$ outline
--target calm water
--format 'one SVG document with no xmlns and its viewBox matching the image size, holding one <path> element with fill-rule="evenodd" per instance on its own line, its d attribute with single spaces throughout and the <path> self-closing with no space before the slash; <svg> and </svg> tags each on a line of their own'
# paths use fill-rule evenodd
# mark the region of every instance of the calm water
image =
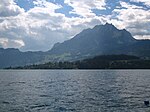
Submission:
<svg viewBox="0 0 150 112">
<path fill-rule="evenodd" d="M 150 112 L 150 107 L 146 107 L 143 103 L 144 100 L 150 100 L 150 71 L 148 70 L 88 70 L 38 70 L 10 71 L 6 71 L 0 70 L 0 112 Z"/>
</svg>

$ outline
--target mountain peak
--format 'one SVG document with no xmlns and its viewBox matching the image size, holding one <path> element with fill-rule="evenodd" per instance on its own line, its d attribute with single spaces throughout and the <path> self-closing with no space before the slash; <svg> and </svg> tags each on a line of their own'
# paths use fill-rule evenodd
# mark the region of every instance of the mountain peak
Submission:
<svg viewBox="0 0 150 112">
<path fill-rule="evenodd" d="M 113 24 L 105 23 L 107 24 L 101 25 L 96 25 L 94 28 L 90 29 L 86 29 L 82 31 L 82 32 L 78 34 L 73 38 L 62 43 L 56 45 L 49 51 L 53 54 L 67 54 L 65 53 L 72 55 L 82 54 L 83 55 L 92 55 L 101 54 L 105 53 L 105 54 L 113 52 L 114 50 L 115 52 L 117 47 L 118 49 L 123 46 L 126 46 L 132 44 L 136 41 L 128 31 L 120 30 L 116 28 Z"/>
<path fill-rule="evenodd" d="M 97 30 L 101 29 L 106 30 L 104 29 L 108 30 L 110 29 L 111 30 L 119 30 L 111 23 L 107 23 L 103 25 L 96 25 L 93 29 Z"/>
<path fill-rule="evenodd" d="M 105 25 L 108 26 L 106 25 L 110 25 L 115 26 L 111 23 L 106 22 Z"/>
<path fill-rule="evenodd" d="M 112 28 L 119 30 L 111 23 L 107 23 L 103 26 L 109 28 L 113 29 Z"/>
</svg>

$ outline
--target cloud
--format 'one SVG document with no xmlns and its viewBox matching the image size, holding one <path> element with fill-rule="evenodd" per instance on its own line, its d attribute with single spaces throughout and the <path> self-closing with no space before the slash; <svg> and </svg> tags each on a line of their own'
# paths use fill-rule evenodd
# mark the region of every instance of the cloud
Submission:
<svg viewBox="0 0 150 112">
<path fill-rule="evenodd" d="M 24 9 L 23 9 L 16 5 L 16 3 L 12 0 L 0 0 L 0 17 L 16 16 L 17 15 L 24 12 Z"/>
<path fill-rule="evenodd" d="M 38 7 L 44 8 L 48 8 L 48 12 L 49 11 L 54 13 L 56 9 L 58 9 L 62 7 L 61 5 L 57 5 L 53 3 L 49 2 L 48 2 L 45 0 L 37 0 L 33 1 L 33 4 Z"/>
<path fill-rule="evenodd" d="M 99 24 L 104 24 L 108 22 L 112 23 L 120 29 L 125 28 L 130 31 L 135 38 L 150 38 L 150 11 L 146 10 L 144 6 L 140 6 L 134 5 L 130 3 L 124 2 L 120 2 L 120 7 L 117 6 L 110 15 L 100 14 L 100 16 L 97 15 L 91 10 L 96 9 L 103 11 L 108 11 L 106 0 L 82 0 L 78 1 L 74 0 L 64 0 L 65 5 L 69 5 L 73 9 L 69 12 L 79 16 L 73 17 L 69 17 L 62 13 L 56 13 L 56 10 L 65 6 L 58 4 L 50 2 L 46 0 L 33 0 L 34 7 L 26 11 L 18 6 L 13 0 L 0 0 L 0 46 L 7 48 L 13 47 L 25 51 L 37 51 L 41 50 L 45 51 L 50 49 L 56 42 L 62 42 L 72 37 L 80 32 L 84 29 L 93 27 Z M 133 2 L 138 2 L 138 0 L 136 1 Z M 145 3 L 147 2 L 142 2 Z"/>
<path fill-rule="evenodd" d="M 76 14 L 83 17 L 94 17 L 95 16 L 95 12 L 94 14 L 91 9 L 98 9 L 102 10 L 103 9 L 107 9 L 105 7 L 106 5 L 105 0 L 80 0 L 80 2 L 76 0 L 64 0 L 64 4 L 65 3 L 72 7 L 73 9 L 73 10 L 69 12 L 75 14 Z"/>
<path fill-rule="evenodd" d="M 132 2 L 143 3 L 147 6 L 150 7 L 150 1 L 148 0 L 129 0 Z"/>
<path fill-rule="evenodd" d="M 0 41 L 1 47 L 6 48 L 16 48 L 24 46 L 24 42 L 21 40 L 12 40 L 5 38 L 0 38 Z"/>
<path fill-rule="evenodd" d="M 66 17 L 64 14 L 60 13 L 56 13 L 55 10 L 60 8 L 63 6 L 56 4 L 52 3 L 45 0 L 35 0 L 34 3 L 35 7 L 27 11 L 23 11 L 13 16 L 9 16 L 5 17 L 4 16 L 0 16 L 0 36 L 1 40 L 0 45 L 1 45 L 6 48 L 9 47 L 13 47 L 18 48 L 24 51 L 32 50 L 35 51 L 41 50 L 45 51 L 50 49 L 56 42 L 62 42 L 72 37 L 86 28 L 92 27 L 98 24 L 102 24 L 105 19 L 105 17 L 89 16 L 88 15 L 84 17 Z M 90 6 L 94 8 L 95 6 L 93 5 L 97 2 L 95 2 L 87 5 L 90 7 Z M 16 4 L 12 1 L 14 6 L 16 7 Z M 12 5 L 11 3 L 7 6 Z"/>
<path fill-rule="evenodd" d="M 57 42 L 58 41 L 63 41 L 67 39 L 66 35 L 58 31 L 62 27 L 64 15 L 62 14 L 55 14 L 55 10 L 61 7 L 60 5 L 56 5 L 45 1 L 43 0 L 41 4 L 40 5 L 39 1 L 35 1 L 37 6 L 26 12 L 21 12 L 18 14 L 11 16 L 8 17 L 0 16 L 0 21 L 1 19 L 0 26 L 0 43 L 3 47 L 7 48 L 12 47 L 19 48 L 26 51 L 27 50 L 47 50 L 51 48 L 53 44 Z M 1 5 L 5 4 L 5 1 L 2 1 Z M 8 8 L 10 6 L 13 4 L 8 4 Z M 13 1 L 12 0 L 14 6 L 16 6 Z M 16 43 L 16 47 L 15 45 Z"/>
<path fill-rule="evenodd" d="M 145 8 L 141 6 L 137 6 L 129 3 L 124 2 L 120 2 L 121 7 L 118 10 L 118 8 L 113 10 L 113 16 L 115 16 L 115 19 L 111 19 L 110 21 L 115 24 L 116 24 L 116 26 L 122 29 L 123 28 L 125 28 L 131 32 L 134 37 L 139 39 L 139 37 L 141 37 L 140 39 L 143 39 L 150 38 L 150 30 L 149 32 L 150 26 L 150 10 L 146 10 Z"/>
</svg>

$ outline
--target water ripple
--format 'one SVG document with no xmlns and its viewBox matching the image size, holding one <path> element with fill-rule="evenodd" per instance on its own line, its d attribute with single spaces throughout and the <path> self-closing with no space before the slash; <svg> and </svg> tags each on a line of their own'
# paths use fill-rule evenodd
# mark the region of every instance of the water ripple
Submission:
<svg viewBox="0 0 150 112">
<path fill-rule="evenodd" d="M 112 70 L 107 71 L 103 70 L 49 70 L 42 71 L 38 70 L 29 70 L 27 71 L 10 71 L 4 72 L 0 71 L 0 78 L 1 76 L 0 82 L 1 86 L 0 87 L 0 112 L 60 112 L 148 112 L 150 109 L 150 107 L 143 104 L 144 100 L 150 100 L 150 85 L 149 81 L 150 79 L 149 70 L 136 71 L 132 70 Z"/>
</svg>

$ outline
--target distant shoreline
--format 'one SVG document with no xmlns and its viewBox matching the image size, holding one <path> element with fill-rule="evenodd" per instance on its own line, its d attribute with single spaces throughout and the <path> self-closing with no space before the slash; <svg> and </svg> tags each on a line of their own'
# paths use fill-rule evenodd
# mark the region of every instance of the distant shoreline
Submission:
<svg viewBox="0 0 150 112">
<path fill-rule="evenodd" d="M 2 68 L 6 70 L 9 69 L 13 69 L 11 70 L 17 69 L 24 70 L 28 69 L 26 70 L 34 69 L 49 70 L 53 69 L 56 70 L 63 69 L 61 70 L 72 69 L 77 70 L 84 69 L 82 70 L 93 69 L 97 70 L 100 69 L 104 70 L 126 69 L 150 69 L 150 59 L 145 59 L 134 56 L 128 55 L 105 55 L 101 56 L 97 56 L 92 58 L 76 61 L 71 62 L 67 61 L 61 62 L 49 62 L 42 64 L 36 64 L 21 66 L 8 67 Z"/>
<path fill-rule="evenodd" d="M 141 69 L 141 68 L 132 69 L 130 68 L 127 69 L 0 69 L 0 71 L 29 71 L 27 70 L 31 71 L 29 70 L 33 71 L 31 70 L 36 71 L 36 70 L 39 71 L 39 70 L 46 71 L 54 71 L 59 70 L 57 71 L 61 70 L 59 71 L 63 70 L 67 71 L 72 70 L 78 70 L 76 71 L 80 70 L 83 71 L 81 70 L 85 71 L 83 70 L 88 71 L 93 71 L 91 70 L 95 71 L 99 70 L 97 71 L 109 71 L 109 70 L 113 71 L 118 70 L 122 71 L 125 70 L 125 71 L 132 70 L 130 71 L 135 70 L 150 70 L 150 67 L 149 69 L 147 68 L 142 69 L 144 68 Z"/>
</svg>

